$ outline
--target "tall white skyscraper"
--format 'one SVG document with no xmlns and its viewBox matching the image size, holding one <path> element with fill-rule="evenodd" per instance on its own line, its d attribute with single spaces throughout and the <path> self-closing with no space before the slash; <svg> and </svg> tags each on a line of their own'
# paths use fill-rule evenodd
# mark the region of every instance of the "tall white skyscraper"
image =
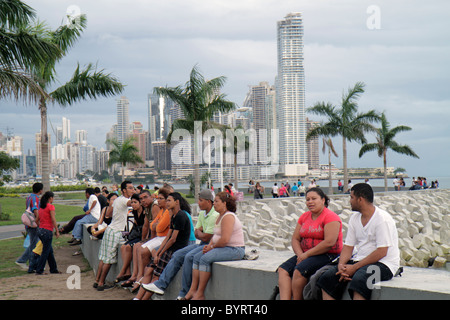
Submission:
<svg viewBox="0 0 450 320">
<path fill-rule="evenodd" d="M 129 101 L 126 97 L 122 96 L 121 98 L 117 100 L 117 127 L 116 136 L 119 143 L 121 143 L 127 138 L 129 131 Z"/>
<path fill-rule="evenodd" d="M 76 139 L 76 143 L 78 143 L 80 145 L 87 145 L 87 131 L 85 130 L 76 130 L 75 133 Z"/>
<path fill-rule="evenodd" d="M 307 166 L 307 145 L 305 141 L 307 130 L 306 126 L 305 105 L 305 79 L 303 63 L 303 36 L 302 13 L 290 13 L 282 20 L 278 22 L 277 27 L 278 63 L 278 72 L 276 80 L 276 85 L 277 97 L 276 101 L 277 107 L 277 127 L 279 130 L 279 158 L 281 169 L 286 175 L 293 176 L 306 174 Z"/>
<path fill-rule="evenodd" d="M 64 144 L 68 142 L 70 142 L 70 129 L 71 131 L 70 124 L 70 120 L 64 117 L 62 117 L 62 142 L 60 143 Z"/>
</svg>

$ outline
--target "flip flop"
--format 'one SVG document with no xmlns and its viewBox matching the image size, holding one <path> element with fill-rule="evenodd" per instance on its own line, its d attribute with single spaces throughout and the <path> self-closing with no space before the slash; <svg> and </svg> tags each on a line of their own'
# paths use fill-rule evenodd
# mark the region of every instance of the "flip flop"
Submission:
<svg viewBox="0 0 450 320">
<path fill-rule="evenodd" d="M 132 276 L 130 275 L 126 275 L 119 277 L 115 279 L 115 283 L 117 283 L 127 280 Z"/>
<path fill-rule="evenodd" d="M 121 286 L 121 287 L 125 288 L 130 287 L 132 287 L 135 281 L 135 280 L 128 279 L 128 280 L 122 283 Z"/>
</svg>

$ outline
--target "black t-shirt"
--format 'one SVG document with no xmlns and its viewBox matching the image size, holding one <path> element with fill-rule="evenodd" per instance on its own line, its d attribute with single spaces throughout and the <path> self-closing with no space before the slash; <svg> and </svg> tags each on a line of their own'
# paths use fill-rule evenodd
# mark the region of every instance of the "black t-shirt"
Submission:
<svg viewBox="0 0 450 320">
<path fill-rule="evenodd" d="M 180 249 L 188 245 L 189 240 L 191 231 L 190 218 L 186 215 L 188 214 L 181 209 L 177 214 L 171 217 L 170 228 L 174 230 L 178 230 L 177 238 L 175 242 L 168 250 L 173 251 Z"/>
<path fill-rule="evenodd" d="M 97 197 L 101 207 L 101 211 L 104 207 L 108 206 L 107 198 L 101 194 L 100 193 Z"/>
</svg>

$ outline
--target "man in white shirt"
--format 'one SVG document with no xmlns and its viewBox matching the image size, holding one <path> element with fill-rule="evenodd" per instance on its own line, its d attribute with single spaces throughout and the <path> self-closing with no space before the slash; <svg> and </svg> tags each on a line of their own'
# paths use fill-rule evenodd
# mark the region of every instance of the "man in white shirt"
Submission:
<svg viewBox="0 0 450 320">
<path fill-rule="evenodd" d="M 101 291 L 112 287 L 105 285 L 105 280 L 112 264 L 117 263 L 118 250 L 120 246 L 124 241 L 122 235 L 122 231 L 124 231 L 126 225 L 128 212 L 128 208 L 131 204 L 130 197 L 135 193 L 135 189 L 131 181 L 124 181 L 121 185 L 121 196 L 114 201 L 112 206 L 109 206 L 104 216 L 110 216 L 112 211 L 112 218 L 111 222 L 106 229 L 103 236 L 98 258 L 99 256 L 98 276 L 97 274 L 98 283 L 93 284 L 96 289 Z"/>
<path fill-rule="evenodd" d="M 278 198 L 278 188 L 277 183 L 274 183 L 274 186 L 272 188 L 272 194 L 273 198 Z"/>
<path fill-rule="evenodd" d="M 72 246 L 81 244 L 82 243 L 81 239 L 83 230 L 82 229 L 84 224 L 92 224 L 97 223 L 99 218 L 100 218 L 101 208 L 100 204 L 96 195 L 93 188 L 87 188 L 85 191 L 86 198 L 88 199 L 88 210 L 86 211 L 86 215 L 75 223 L 72 233 L 74 240 L 70 245 Z"/>
<path fill-rule="evenodd" d="M 324 300 L 339 299 L 341 298 L 349 281 L 348 291 L 353 300 L 366 300 L 370 299 L 375 282 L 390 280 L 399 268 L 400 256 L 398 245 L 398 235 L 394 219 L 387 212 L 373 205 L 373 191 L 370 185 L 363 183 L 352 186 L 350 197 L 350 203 L 353 211 L 357 211 L 350 218 L 346 239 L 340 257 L 338 265 L 324 273 L 320 278 L 317 284 L 322 290 L 322 296 Z M 352 257 L 353 249 L 357 249 L 356 254 Z"/>
</svg>

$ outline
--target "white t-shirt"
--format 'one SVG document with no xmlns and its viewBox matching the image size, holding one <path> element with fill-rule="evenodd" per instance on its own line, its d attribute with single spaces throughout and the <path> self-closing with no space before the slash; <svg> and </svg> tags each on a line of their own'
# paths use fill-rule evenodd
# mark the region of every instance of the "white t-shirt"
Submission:
<svg viewBox="0 0 450 320">
<path fill-rule="evenodd" d="M 113 230 L 118 231 L 124 231 L 126 224 L 128 212 L 128 208 L 127 203 L 130 200 L 122 195 L 115 200 L 114 201 L 112 205 L 113 208 L 112 219 L 111 223 L 109 225 Z"/>
<path fill-rule="evenodd" d="M 398 245 L 398 234 L 395 222 L 391 216 L 385 211 L 375 206 L 375 211 L 368 223 L 364 226 L 362 225 L 360 212 L 355 212 L 351 217 L 349 221 L 345 245 L 352 246 L 357 250 L 356 254 L 353 258 L 354 261 L 360 261 L 369 255 L 378 248 L 383 247 L 389 247 L 388 250 L 387 255 L 378 261 L 388 266 L 394 276 L 399 267 L 400 259 L 400 255 Z"/>
<path fill-rule="evenodd" d="M 90 212 L 91 215 L 98 220 L 100 217 L 101 211 L 101 207 L 98 198 L 93 194 L 91 195 L 90 196 L 88 202 L 88 208 L 91 209 L 91 207 L 94 201 L 96 201 L 97 202 Z"/>
<path fill-rule="evenodd" d="M 278 186 L 273 186 L 272 189 L 272 193 L 274 194 L 278 194 Z"/>
</svg>

